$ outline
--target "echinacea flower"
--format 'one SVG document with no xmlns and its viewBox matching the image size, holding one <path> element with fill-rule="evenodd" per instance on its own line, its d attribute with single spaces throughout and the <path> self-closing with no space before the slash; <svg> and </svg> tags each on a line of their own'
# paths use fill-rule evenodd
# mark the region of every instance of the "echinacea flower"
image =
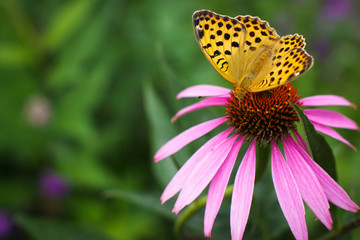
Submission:
<svg viewBox="0 0 360 240">
<path fill-rule="evenodd" d="M 173 210 L 176 214 L 198 197 L 209 184 L 204 220 L 204 235 L 210 237 L 213 224 L 220 207 L 236 159 L 244 141 L 251 142 L 240 164 L 235 177 L 231 202 L 230 221 L 232 239 L 241 239 L 244 233 L 250 211 L 255 181 L 255 174 L 256 158 L 255 149 L 257 143 L 271 145 L 271 164 L 272 176 L 276 194 L 281 208 L 292 232 L 296 239 L 308 239 L 303 200 L 321 222 L 330 230 L 332 229 L 332 220 L 329 210 L 329 202 L 348 211 L 356 212 L 360 209 L 350 198 L 346 192 L 309 155 L 306 142 L 296 130 L 296 123 L 300 120 L 290 102 L 302 108 L 330 105 L 353 106 L 350 102 L 342 97 L 333 95 L 319 95 L 301 99 L 293 85 L 289 83 L 271 90 L 255 93 L 248 93 L 240 99 L 234 97 L 234 92 L 228 89 L 216 86 L 206 85 L 197 85 L 186 89 L 179 93 L 177 98 L 192 97 L 204 97 L 201 101 L 182 109 L 174 116 L 173 120 L 183 115 L 202 108 L 221 105 L 225 106 L 226 112 L 225 116 L 207 121 L 194 126 L 175 137 L 162 146 L 154 156 L 155 162 L 159 161 L 175 153 L 191 142 L 223 124 L 227 124 L 227 129 L 212 138 L 196 151 L 179 170 L 167 186 L 161 197 L 162 204 L 179 192 L 178 197 Z M 304 109 L 304 113 L 313 125 L 316 130 L 343 142 L 354 149 L 350 142 L 345 139 L 332 128 L 358 129 L 357 123 L 339 113 L 331 110 L 310 108 Z M 281 141 L 284 149 L 284 156 L 278 146 Z"/>
</svg>

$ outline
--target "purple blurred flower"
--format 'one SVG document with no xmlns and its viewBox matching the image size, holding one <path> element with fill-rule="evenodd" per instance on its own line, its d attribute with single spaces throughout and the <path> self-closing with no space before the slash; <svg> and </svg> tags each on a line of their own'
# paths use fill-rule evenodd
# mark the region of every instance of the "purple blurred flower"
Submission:
<svg viewBox="0 0 360 240">
<path fill-rule="evenodd" d="M 231 203 L 230 217 L 231 235 L 234 240 L 242 239 L 248 219 L 254 190 L 256 161 L 255 149 L 256 143 L 270 144 L 272 150 L 271 165 L 274 187 L 281 208 L 292 232 L 296 239 L 308 239 L 303 200 L 314 213 L 319 220 L 330 230 L 332 229 L 332 220 L 329 210 L 329 201 L 347 211 L 356 212 L 360 209 L 336 182 L 308 155 L 306 143 L 296 129 L 296 124 L 299 120 L 295 111 L 288 102 L 291 102 L 302 107 L 313 107 L 330 105 L 349 106 L 355 106 L 342 97 L 333 95 L 319 95 L 301 99 L 296 90 L 292 84 L 286 84 L 268 91 L 253 93 L 248 93 L 240 99 L 234 96 L 234 92 L 228 89 L 209 85 L 199 85 L 188 88 L 178 94 L 178 98 L 203 96 L 203 100 L 182 109 L 176 114 L 173 120 L 187 113 L 203 108 L 213 106 L 224 106 L 226 110 L 226 116 L 214 119 L 197 125 L 185 131 L 169 141 L 157 151 L 153 159 L 157 162 L 175 153 L 191 142 L 223 124 L 227 124 L 227 129 L 211 139 L 190 157 L 173 178 L 164 191 L 161 197 L 162 204 L 179 192 L 173 211 L 177 213 L 197 198 L 209 184 L 204 220 L 204 235 L 210 237 L 214 221 L 221 205 L 232 170 L 240 149 L 245 140 L 250 140 L 250 144 L 236 173 Z M 303 111 L 316 130 L 341 141 L 353 148 L 351 144 L 330 127 L 352 129 L 359 130 L 356 123 L 342 114 L 331 110 L 310 108 Z M 278 142 L 284 146 L 284 156 L 279 149 Z"/>
<path fill-rule="evenodd" d="M 5 213 L 1 212 L 0 213 L 0 238 L 4 238 L 9 236 L 11 234 L 12 226 L 13 228 L 13 223 L 9 215 Z"/>
<path fill-rule="evenodd" d="M 58 198 L 62 197 L 67 195 L 70 189 L 70 187 L 68 181 L 67 181 L 61 177 L 53 173 L 46 172 L 41 175 L 39 180 L 40 190 L 43 195 L 47 197 Z"/>
<path fill-rule="evenodd" d="M 323 11 L 323 15 L 327 18 L 336 20 L 339 19 L 346 17 L 349 13 L 352 7 L 352 4 L 350 0 L 328 0 L 324 1 Z"/>
</svg>

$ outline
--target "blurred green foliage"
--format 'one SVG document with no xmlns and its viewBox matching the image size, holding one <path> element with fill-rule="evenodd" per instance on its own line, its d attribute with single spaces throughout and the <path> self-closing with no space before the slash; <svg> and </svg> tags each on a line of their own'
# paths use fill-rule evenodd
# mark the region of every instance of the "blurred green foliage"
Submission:
<svg viewBox="0 0 360 240">
<path fill-rule="evenodd" d="M 160 193 L 177 170 L 169 158 L 157 164 L 152 164 L 152 155 L 166 141 L 188 127 L 222 112 L 216 110 L 204 110 L 184 117 L 171 125 L 170 118 L 178 110 L 194 100 L 175 100 L 176 93 L 185 87 L 197 84 L 213 84 L 230 87 L 212 68 L 198 48 L 193 34 L 191 16 L 196 9 L 207 9 L 231 16 L 251 14 L 266 20 L 282 35 L 299 32 L 307 39 L 307 51 L 315 57 L 315 64 L 311 70 L 295 81 L 300 95 L 329 94 L 342 95 L 360 107 L 359 83 L 360 75 L 360 35 L 359 2 L 348 0 L 313 1 L 305 0 L 207 1 L 119 0 L 0 0 L 0 215 L 5 216 L 0 222 L 9 221 L 7 231 L 0 231 L 2 239 L 174 239 L 172 231 L 175 215 L 171 214 L 172 202 L 160 205 Z M 245 238 L 286 239 L 291 235 L 277 203 L 270 176 L 265 176 L 255 188 L 255 200 Z M 355 202 L 360 203 L 360 155 L 338 141 L 327 138 L 335 154 L 339 181 Z M 228 198 L 214 226 L 214 239 L 229 238 Z M 307 213 L 310 237 L 326 232 L 321 225 L 313 220 L 313 213 Z M 174 156 L 182 163 L 205 139 L 200 139 Z M 202 213 L 198 213 L 189 225 L 189 231 L 202 237 Z M 339 132 L 360 149 L 360 137 L 358 132 L 341 130 Z M 344 107 L 336 109 L 360 123 L 360 112 Z M 340 222 L 347 222 L 356 215 L 340 210 Z M 345 234 L 343 239 L 360 238 L 360 230 Z M 257 225 L 262 227 L 260 232 L 253 232 Z"/>
</svg>

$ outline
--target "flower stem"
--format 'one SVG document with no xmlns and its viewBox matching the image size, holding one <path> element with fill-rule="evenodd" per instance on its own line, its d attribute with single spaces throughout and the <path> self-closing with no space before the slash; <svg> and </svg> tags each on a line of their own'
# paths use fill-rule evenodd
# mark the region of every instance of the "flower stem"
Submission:
<svg viewBox="0 0 360 240">
<path fill-rule="evenodd" d="M 186 237 L 186 239 L 196 239 L 199 237 L 193 236 L 189 236 L 189 234 L 184 231 L 184 227 L 186 222 L 198 211 L 206 205 L 207 197 L 208 196 L 205 196 L 201 197 L 196 200 L 186 208 L 182 214 L 178 217 L 175 223 L 174 230 L 175 234 L 179 240 Z M 231 185 L 226 188 L 224 195 L 224 197 L 230 197 L 232 194 L 233 189 L 233 185 Z"/>
<path fill-rule="evenodd" d="M 334 229 L 333 231 L 326 234 L 322 237 L 321 236 L 320 240 L 330 240 L 335 239 L 344 234 L 351 231 L 360 226 L 360 217 L 357 217 L 351 221 L 341 226 L 337 229 Z"/>
</svg>

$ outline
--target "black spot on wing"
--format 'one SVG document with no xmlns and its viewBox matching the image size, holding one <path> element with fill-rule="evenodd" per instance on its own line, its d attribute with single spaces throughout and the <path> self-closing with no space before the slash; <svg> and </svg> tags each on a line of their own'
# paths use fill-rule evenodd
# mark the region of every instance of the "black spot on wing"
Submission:
<svg viewBox="0 0 360 240">
<path fill-rule="evenodd" d="M 215 50 L 213 55 L 209 57 L 213 58 L 220 55 L 221 53 L 217 50 Z"/>
<path fill-rule="evenodd" d="M 209 42 L 206 46 L 203 46 L 204 49 L 210 48 L 212 46 Z"/>
<path fill-rule="evenodd" d="M 198 33 L 199 40 L 200 39 L 202 39 L 204 35 L 204 30 L 200 30 L 199 28 Z"/>
<path fill-rule="evenodd" d="M 232 42 L 231 46 L 234 47 L 238 48 L 239 47 L 239 43 L 235 42 Z"/>
</svg>

